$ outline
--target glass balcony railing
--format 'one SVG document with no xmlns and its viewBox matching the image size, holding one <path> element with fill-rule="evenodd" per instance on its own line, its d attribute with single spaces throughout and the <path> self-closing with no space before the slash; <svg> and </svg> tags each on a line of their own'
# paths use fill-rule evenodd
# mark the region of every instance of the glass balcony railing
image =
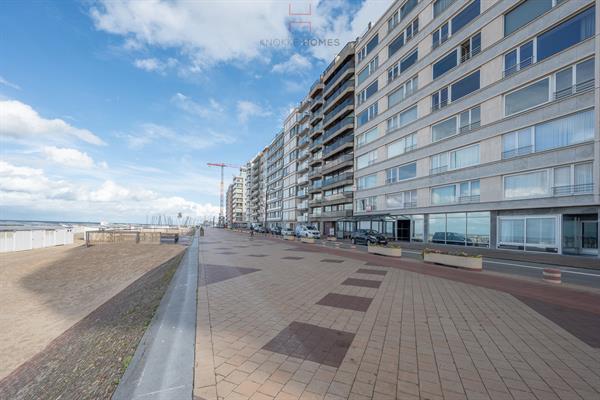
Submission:
<svg viewBox="0 0 600 400">
<path fill-rule="evenodd" d="M 351 124 L 352 124 L 353 127 L 354 121 L 354 115 L 351 115 L 346 117 L 326 130 L 325 131 L 323 135 L 323 140 L 326 140 L 331 137 L 335 134 L 342 128 Z"/>
<path fill-rule="evenodd" d="M 327 122 L 332 120 L 341 110 L 347 107 L 355 105 L 354 104 L 354 97 L 352 96 L 353 97 L 349 97 L 331 110 L 327 112 L 327 114 L 324 118 L 324 123 L 328 123 Z"/>
<path fill-rule="evenodd" d="M 328 96 L 326 100 L 324 102 L 324 108 L 330 103 L 335 101 L 339 94 L 351 87 L 353 88 L 355 83 L 353 79 L 346 82 Z"/>
<path fill-rule="evenodd" d="M 354 63 L 353 61 L 349 61 L 336 72 L 331 76 L 324 88 L 325 93 L 326 92 L 333 87 L 334 87 L 338 80 L 340 76 L 341 76 L 347 71 L 352 68 L 354 68 Z"/>
<path fill-rule="evenodd" d="M 354 135 L 348 135 L 339 140 L 338 140 L 331 144 L 326 146 L 325 147 L 323 151 L 324 156 L 331 153 L 337 149 L 338 148 L 348 143 L 353 143 L 354 139 Z"/>
</svg>

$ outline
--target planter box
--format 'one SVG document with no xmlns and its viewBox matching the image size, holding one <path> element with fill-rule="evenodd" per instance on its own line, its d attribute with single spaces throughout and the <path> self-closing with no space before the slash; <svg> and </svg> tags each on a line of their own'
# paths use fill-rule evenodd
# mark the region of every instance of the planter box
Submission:
<svg viewBox="0 0 600 400">
<path fill-rule="evenodd" d="M 368 253 L 376 254 L 385 256 L 394 257 L 401 257 L 402 253 L 402 249 L 398 247 L 390 247 L 376 246 L 368 245 Z"/>
<path fill-rule="evenodd" d="M 482 270 L 482 258 L 476 257 L 470 257 L 451 255 L 446 254 L 428 253 L 424 253 L 424 261 L 427 262 L 446 265 L 461 268 L 473 270 Z"/>
<path fill-rule="evenodd" d="M 302 237 L 300 240 L 301 242 L 306 243 L 310 243 L 314 244 L 316 242 L 314 238 L 310 238 Z"/>
<path fill-rule="evenodd" d="M 282 237 L 284 238 L 282 239 L 287 240 L 294 241 L 296 239 L 295 236 L 286 236 L 288 235 Z"/>
</svg>

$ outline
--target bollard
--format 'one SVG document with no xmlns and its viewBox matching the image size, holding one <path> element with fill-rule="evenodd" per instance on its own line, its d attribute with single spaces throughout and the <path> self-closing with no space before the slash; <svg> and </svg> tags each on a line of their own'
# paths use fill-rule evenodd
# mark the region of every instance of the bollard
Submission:
<svg viewBox="0 0 600 400">
<path fill-rule="evenodd" d="M 561 282 L 561 273 L 560 269 L 548 268 L 544 268 L 543 273 L 543 280 L 546 282 L 558 284 L 562 283 Z"/>
</svg>

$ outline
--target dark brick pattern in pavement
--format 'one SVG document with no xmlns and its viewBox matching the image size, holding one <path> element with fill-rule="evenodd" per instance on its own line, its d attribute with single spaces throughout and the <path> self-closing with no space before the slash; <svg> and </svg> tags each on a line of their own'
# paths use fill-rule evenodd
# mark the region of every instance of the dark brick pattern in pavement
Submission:
<svg viewBox="0 0 600 400">
<path fill-rule="evenodd" d="M 282 259 L 287 260 L 300 260 L 304 258 L 304 257 L 288 256 L 284 257 L 282 257 Z"/>
<path fill-rule="evenodd" d="M 387 274 L 387 271 L 379 270 L 367 269 L 361 268 L 356 271 L 358 273 L 364 274 L 368 274 L 384 276 Z"/>
<path fill-rule="evenodd" d="M 351 333 L 304 323 L 294 321 L 263 347 L 263 349 L 293 357 L 318 363 L 334 367 L 338 367 L 341 363 L 355 335 Z"/>
<path fill-rule="evenodd" d="M 345 309 L 364 312 L 368 309 L 372 301 L 372 298 L 363 297 L 359 296 L 345 295 L 336 293 L 329 293 L 318 302 L 315 304 L 326 306 L 328 306 Z"/>
<path fill-rule="evenodd" d="M 353 278 L 349 278 L 347 279 L 341 283 L 343 285 L 354 286 L 372 288 L 379 288 L 381 284 L 381 282 L 380 281 L 361 279 Z"/>
<path fill-rule="evenodd" d="M 344 262 L 344 260 L 336 259 L 323 259 L 319 261 L 322 263 L 340 263 Z"/>
<path fill-rule="evenodd" d="M 204 269 L 205 275 L 204 281 L 203 283 L 207 285 L 234 278 L 247 274 L 260 271 L 260 269 L 252 268 L 238 267 L 234 267 L 218 265 L 211 265 L 203 265 L 202 268 Z"/>
<path fill-rule="evenodd" d="M 266 254 L 250 254 L 247 256 L 254 257 L 268 257 L 268 255 Z"/>
</svg>

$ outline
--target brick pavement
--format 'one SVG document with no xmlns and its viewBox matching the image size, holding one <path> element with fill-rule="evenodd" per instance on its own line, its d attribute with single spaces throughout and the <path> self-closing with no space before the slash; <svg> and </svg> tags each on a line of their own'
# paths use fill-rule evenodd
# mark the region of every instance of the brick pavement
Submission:
<svg viewBox="0 0 600 400">
<path fill-rule="evenodd" d="M 538 399 L 600 399 L 600 350 L 592 347 L 509 293 L 478 285 L 475 277 L 468 283 L 413 271 L 412 267 L 429 271 L 429 266 L 411 261 L 393 261 L 404 268 L 378 266 L 377 258 L 360 259 L 349 253 L 322 252 L 317 246 L 273 241 L 223 231 L 209 230 L 207 241 L 201 244 L 194 396 L 198 399 Z M 218 254 L 223 247 L 235 248 L 235 254 Z M 463 271 L 449 270 L 460 275 Z"/>
</svg>

